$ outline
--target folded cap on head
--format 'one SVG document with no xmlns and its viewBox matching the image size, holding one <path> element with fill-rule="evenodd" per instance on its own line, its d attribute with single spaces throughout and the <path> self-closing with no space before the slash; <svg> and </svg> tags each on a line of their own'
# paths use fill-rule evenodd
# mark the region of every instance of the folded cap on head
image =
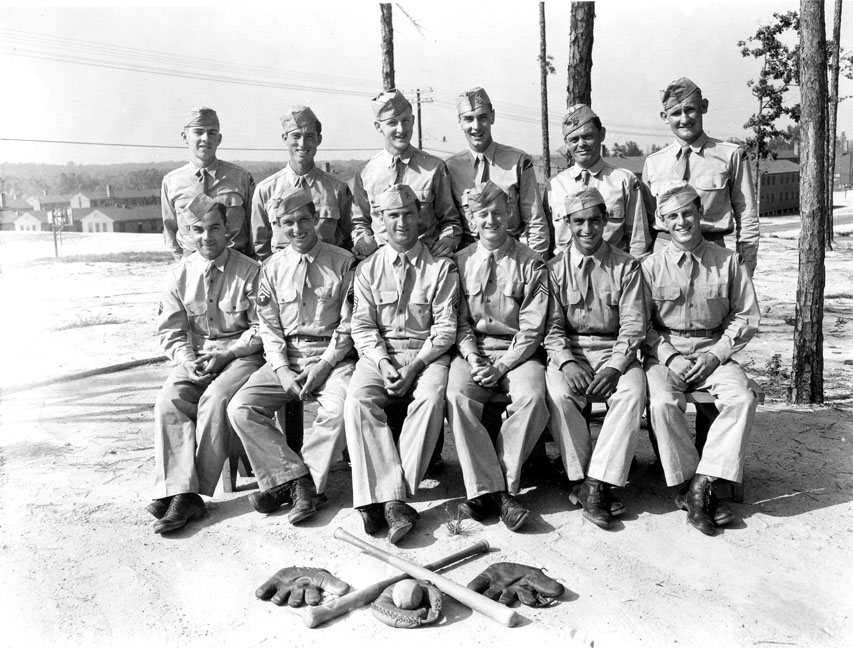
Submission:
<svg viewBox="0 0 853 648">
<path fill-rule="evenodd" d="M 277 217 L 293 212 L 301 207 L 309 204 L 313 204 L 313 197 L 310 191 L 305 188 L 288 187 L 273 196 L 267 201 L 267 208 L 268 212 Z"/>
<path fill-rule="evenodd" d="M 376 120 L 380 121 L 384 121 L 400 115 L 411 108 L 411 104 L 399 90 L 393 89 L 381 93 L 370 101 Z"/>
<path fill-rule="evenodd" d="M 319 121 L 310 107 L 301 105 L 294 105 L 280 118 L 283 132 L 286 134 L 291 131 L 295 130 Z"/>
<path fill-rule="evenodd" d="M 588 208 L 594 207 L 600 205 L 606 205 L 605 201 L 601 193 L 596 188 L 590 187 L 578 193 L 570 195 L 565 198 L 565 211 L 566 215 L 570 215 Z"/>
<path fill-rule="evenodd" d="M 197 221 L 201 221 L 206 214 L 213 209 L 217 202 L 203 193 L 199 193 L 185 206 L 185 218 L 188 223 L 192 223 Z"/>
<path fill-rule="evenodd" d="M 379 209 L 383 211 L 391 209 L 398 209 L 417 203 L 417 198 L 414 192 L 408 185 L 402 184 L 395 184 L 387 188 L 378 196 L 377 203 Z"/>
<path fill-rule="evenodd" d="M 486 91 L 481 87 L 475 87 L 459 94 L 456 99 L 456 103 L 457 111 L 459 115 L 486 106 L 491 109 L 492 103 Z"/>
<path fill-rule="evenodd" d="M 191 110 L 186 118 L 184 128 L 189 128 L 198 126 L 205 127 L 220 127 L 219 119 L 215 110 L 207 107 Z"/>
<path fill-rule="evenodd" d="M 575 104 L 569 108 L 562 121 L 562 132 L 564 138 L 588 122 L 598 117 L 593 111 L 589 105 L 585 104 Z"/>
<path fill-rule="evenodd" d="M 685 181 L 678 181 L 665 186 L 663 190 L 657 195 L 657 208 L 656 213 L 660 218 L 683 207 L 696 200 L 699 196 L 695 189 Z"/>
<path fill-rule="evenodd" d="M 682 77 L 672 82 L 661 92 L 661 98 L 664 110 L 667 110 L 676 105 L 682 102 L 695 92 L 701 93 L 700 89 L 696 84 L 686 77 Z"/>
<path fill-rule="evenodd" d="M 501 187 L 491 181 L 484 183 L 478 183 L 473 187 L 465 191 L 464 196 L 467 202 L 468 208 L 473 212 L 480 210 L 486 209 L 496 203 L 506 205 L 508 197 Z"/>
</svg>

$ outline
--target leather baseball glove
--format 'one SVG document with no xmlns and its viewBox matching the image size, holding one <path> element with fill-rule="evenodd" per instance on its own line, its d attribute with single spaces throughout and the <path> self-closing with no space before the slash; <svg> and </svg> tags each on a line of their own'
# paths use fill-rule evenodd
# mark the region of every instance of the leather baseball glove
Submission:
<svg viewBox="0 0 853 648">
<path fill-rule="evenodd" d="M 319 604 L 324 591 L 339 597 L 348 592 L 350 588 L 348 584 L 338 579 L 325 569 L 306 567 L 287 567 L 278 571 L 258 588 L 255 593 L 256 597 L 262 600 L 270 600 L 275 604 L 281 606 L 286 604 L 291 607 L 299 607 L 305 604 L 314 606 Z"/>
<path fill-rule="evenodd" d="M 556 598 L 562 595 L 564 591 L 563 585 L 545 575 L 541 569 L 521 564 L 505 562 L 498 562 L 490 566 L 469 583 L 467 587 L 507 606 L 511 605 L 516 598 L 522 603 L 531 607 L 540 607 L 548 605 Z"/>
<path fill-rule="evenodd" d="M 443 593 L 432 584 L 426 581 L 419 580 L 415 582 L 420 586 L 422 594 L 420 603 L 412 609 L 406 609 L 394 604 L 394 589 L 397 584 L 387 587 L 371 605 L 374 616 L 383 623 L 392 627 L 401 628 L 413 628 L 435 622 L 441 615 L 443 603 Z"/>
</svg>

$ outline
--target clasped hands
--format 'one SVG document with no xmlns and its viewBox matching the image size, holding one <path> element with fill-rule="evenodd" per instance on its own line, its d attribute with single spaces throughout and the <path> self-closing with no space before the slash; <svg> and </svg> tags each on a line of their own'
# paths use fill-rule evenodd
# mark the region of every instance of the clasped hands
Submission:
<svg viewBox="0 0 853 648">
<path fill-rule="evenodd" d="M 411 389 L 417 377 L 425 367 L 424 363 L 420 358 L 416 358 L 410 363 L 397 369 L 393 365 L 389 359 L 383 358 L 379 363 L 379 369 L 383 379 L 385 388 L 391 396 L 400 397 L 405 396 Z"/>
<path fill-rule="evenodd" d="M 671 358 L 666 366 L 677 376 L 683 381 L 688 384 L 703 382 L 709 375 L 720 366 L 720 361 L 714 354 L 707 352 L 698 352 L 698 353 L 682 355 L 676 355 Z"/>
<path fill-rule="evenodd" d="M 589 365 L 583 364 L 571 360 L 562 366 L 561 371 L 571 391 L 578 396 L 600 396 L 606 398 L 610 397 L 616 389 L 621 374 L 618 370 L 611 367 L 603 367 L 594 373 Z"/>
<path fill-rule="evenodd" d="M 228 364 L 235 359 L 235 354 L 229 350 L 210 350 L 202 353 L 194 360 L 185 361 L 183 365 L 191 381 L 197 384 L 206 386 L 221 373 Z"/>
<path fill-rule="evenodd" d="M 293 399 L 304 400 L 311 397 L 325 382 L 333 367 L 325 360 L 320 360 L 298 373 L 286 366 L 280 367 L 275 371 L 285 393 L 290 395 Z"/>
</svg>

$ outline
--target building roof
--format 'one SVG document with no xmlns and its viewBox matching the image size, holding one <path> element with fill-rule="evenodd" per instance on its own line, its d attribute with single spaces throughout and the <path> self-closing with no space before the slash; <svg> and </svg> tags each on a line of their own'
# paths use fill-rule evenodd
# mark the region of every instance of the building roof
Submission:
<svg viewBox="0 0 853 648">
<path fill-rule="evenodd" d="M 53 203 L 68 204 L 73 196 L 69 195 L 53 195 L 41 196 L 37 195 L 31 197 L 30 200 L 34 200 L 39 202 L 41 204 L 51 204 Z"/>
<path fill-rule="evenodd" d="M 116 200 L 137 198 L 160 197 L 160 189 L 147 189 L 145 190 L 113 190 L 112 196 L 108 196 L 107 191 L 87 192 L 78 192 L 75 196 L 81 196 L 93 200 L 107 200 L 105 199 Z"/>
<path fill-rule="evenodd" d="M 799 173 L 800 169 L 799 164 L 789 159 L 780 159 L 772 160 L 770 159 L 760 160 L 759 167 L 761 172 L 767 174 Z"/>
<path fill-rule="evenodd" d="M 48 223 L 47 211 L 34 210 L 29 211 L 23 211 L 18 214 L 18 218 L 15 219 L 16 221 L 21 218 L 29 217 L 34 218 L 41 223 Z"/>
<path fill-rule="evenodd" d="M 81 215 L 78 219 L 76 212 L 86 211 L 90 214 L 99 213 L 115 221 L 129 221 L 150 220 L 154 219 L 159 220 L 162 218 L 162 212 L 159 205 L 146 205 L 142 206 L 124 208 L 118 207 L 108 207 L 96 208 L 88 210 L 74 210 L 74 220 L 80 220 L 85 215 Z"/>
</svg>

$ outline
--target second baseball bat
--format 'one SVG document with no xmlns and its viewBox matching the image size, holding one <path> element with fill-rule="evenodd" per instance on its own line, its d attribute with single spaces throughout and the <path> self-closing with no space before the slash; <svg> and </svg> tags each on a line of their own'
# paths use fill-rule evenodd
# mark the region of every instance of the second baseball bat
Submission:
<svg viewBox="0 0 853 648">
<path fill-rule="evenodd" d="M 304 608 L 303 619 L 307 627 L 312 628 L 375 601 L 385 588 L 408 577 L 406 572 L 377 582 L 364 588 L 351 592 L 322 605 Z M 439 559 L 423 567 L 430 570 L 436 570 L 452 564 L 470 556 L 488 552 L 490 547 L 487 541 L 483 540 L 448 556 Z"/>
<path fill-rule="evenodd" d="M 432 582 L 441 591 L 474 610 L 508 627 L 513 627 L 519 620 L 515 611 L 470 589 L 431 571 L 395 556 L 359 539 L 338 527 L 334 533 L 334 537 L 345 541 L 359 548 L 366 553 L 407 573 L 412 577 Z"/>
</svg>

